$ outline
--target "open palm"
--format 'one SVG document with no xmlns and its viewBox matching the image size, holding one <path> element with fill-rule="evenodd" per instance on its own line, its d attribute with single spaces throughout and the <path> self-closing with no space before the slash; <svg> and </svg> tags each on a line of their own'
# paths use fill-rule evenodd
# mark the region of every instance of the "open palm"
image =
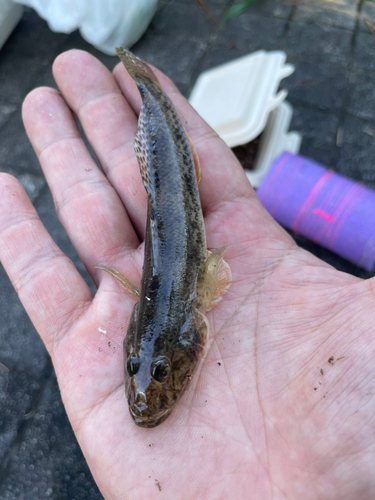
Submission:
<svg viewBox="0 0 375 500">
<path fill-rule="evenodd" d="M 142 267 L 146 198 L 132 144 L 141 103 L 138 91 L 123 67 L 117 65 L 113 75 L 89 54 L 77 50 L 60 55 L 54 65 L 54 75 L 62 95 L 50 88 L 38 88 L 26 98 L 23 111 L 26 130 L 38 156 L 55 201 L 58 216 L 84 264 L 99 287 L 95 298 L 69 259 L 55 246 L 17 180 L 3 173 L 0 177 L 0 258 L 32 320 L 52 356 L 66 410 L 96 482 L 106 499 L 220 499 L 224 498 L 279 499 L 368 499 L 375 495 L 374 465 L 375 453 L 375 384 L 372 363 L 374 356 L 374 283 L 341 273 L 298 247 L 261 207 L 242 170 L 229 149 L 200 118 L 163 74 L 156 74 L 172 100 L 200 157 L 202 176 L 200 191 L 209 248 L 229 247 L 225 257 L 233 274 L 232 286 L 220 304 L 208 314 L 211 334 L 206 356 L 187 391 L 168 420 L 156 429 L 137 428 L 129 415 L 124 391 L 122 346 L 134 300 L 112 278 L 94 267 L 98 265 L 114 266 L 138 286 Z M 77 115 L 105 173 L 97 168 L 78 131 L 73 113 Z"/>
</svg>

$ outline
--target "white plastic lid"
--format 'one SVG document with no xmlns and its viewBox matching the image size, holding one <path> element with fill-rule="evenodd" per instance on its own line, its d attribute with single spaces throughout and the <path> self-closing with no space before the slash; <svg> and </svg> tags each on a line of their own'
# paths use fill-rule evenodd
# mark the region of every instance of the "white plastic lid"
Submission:
<svg viewBox="0 0 375 500">
<path fill-rule="evenodd" d="M 258 51 L 202 73 L 198 78 L 189 100 L 193 107 L 231 148 L 249 142 L 259 135 L 265 127 L 270 111 L 276 108 L 287 96 L 287 91 L 283 90 L 276 94 L 281 79 L 290 75 L 294 70 L 294 66 L 285 64 L 286 54 L 281 51 L 268 52 Z"/>
</svg>

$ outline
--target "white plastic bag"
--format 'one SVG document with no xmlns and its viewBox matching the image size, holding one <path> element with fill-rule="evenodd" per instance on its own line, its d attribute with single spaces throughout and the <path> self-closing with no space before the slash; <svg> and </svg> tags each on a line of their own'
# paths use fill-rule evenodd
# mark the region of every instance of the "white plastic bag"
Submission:
<svg viewBox="0 0 375 500">
<path fill-rule="evenodd" d="M 0 50 L 3 45 L 17 24 L 22 16 L 23 9 L 22 6 L 14 4 L 12 0 L 0 0 Z"/>
<path fill-rule="evenodd" d="M 125 48 L 131 47 L 143 34 L 155 13 L 157 5 L 157 0 L 14 0 L 14 1 L 35 9 L 40 16 L 47 21 L 51 31 L 69 33 L 78 28 L 83 38 L 97 48 L 107 54 L 114 55 L 114 47 L 121 46 Z"/>
</svg>

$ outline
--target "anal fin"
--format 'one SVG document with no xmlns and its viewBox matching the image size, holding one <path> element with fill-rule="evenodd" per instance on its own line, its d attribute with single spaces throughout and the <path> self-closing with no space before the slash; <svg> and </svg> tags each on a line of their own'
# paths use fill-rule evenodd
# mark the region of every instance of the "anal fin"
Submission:
<svg viewBox="0 0 375 500">
<path fill-rule="evenodd" d="M 198 155 L 190 138 L 188 134 L 185 129 L 185 132 L 189 145 L 193 158 L 196 175 L 197 181 L 198 186 L 199 186 L 201 178 L 201 171 L 199 159 Z"/>
</svg>

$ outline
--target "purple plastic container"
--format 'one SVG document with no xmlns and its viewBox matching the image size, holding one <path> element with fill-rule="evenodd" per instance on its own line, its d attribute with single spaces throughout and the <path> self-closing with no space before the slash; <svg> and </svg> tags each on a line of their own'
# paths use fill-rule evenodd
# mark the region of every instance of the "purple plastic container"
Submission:
<svg viewBox="0 0 375 500">
<path fill-rule="evenodd" d="M 273 164 L 257 192 L 260 201 L 267 210 L 280 224 L 296 233 L 306 237 L 346 259 L 370 271 L 374 268 L 375 260 L 375 192 L 325 168 L 318 164 L 301 156 L 288 153 L 283 153 Z"/>
</svg>

